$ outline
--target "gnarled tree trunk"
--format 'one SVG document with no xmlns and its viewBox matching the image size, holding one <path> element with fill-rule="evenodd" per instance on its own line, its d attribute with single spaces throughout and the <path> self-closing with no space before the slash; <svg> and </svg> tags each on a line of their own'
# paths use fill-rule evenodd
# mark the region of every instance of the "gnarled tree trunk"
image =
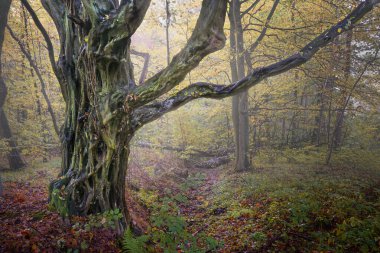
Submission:
<svg viewBox="0 0 380 253">
<path fill-rule="evenodd" d="M 74 18 L 84 15 L 81 9 L 73 11 L 73 6 L 66 6 L 64 27 L 65 32 L 62 44 L 64 50 L 60 57 L 60 67 L 66 82 L 66 116 L 61 136 L 62 142 L 62 170 L 60 178 L 51 183 L 50 190 L 50 200 L 62 215 L 82 215 L 114 209 L 125 209 L 124 191 L 125 187 L 125 178 L 129 152 L 129 144 L 134 132 L 131 125 L 131 113 L 126 96 L 129 90 L 135 88 L 132 65 L 130 58 L 130 36 L 126 33 L 122 37 L 110 28 L 111 24 L 93 28 L 88 31 L 83 27 L 73 22 Z M 102 10 L 94 8 L 94 12 Z M 128 221 L 128 216 L 126 216 L 124 222 Z"/>
<path fill-rule="evenodd" d="M 130 141 L 135 131 L 144 124 L 154 120 L 156 116 L 174 109 L 175 103 L 166 103 L 171 107 L 159 112 L 151 113 L 151 105 L 147 105 L 182 81 L 190 70 L 196 67 L 204 56 L 221 48 L 224 44 L 223 26 L 226 6 L 226 1 L 205 0 L 200 15 L 202 17 L 187 45 L 172 61 L 167 68 L 143 84 L 137 85 L 134 79 L 132 62 L 130 56 L 131 37 L 142 21 L 150 1 L 144 0 L 135 2 L 125 1 L 103 1 L 99 0 L 83 1 L 50 1 L 46 0 L 42 3 L 55 22 L 61 39 L 61 51 L 57 67 L 58 76 L 66 104 L 66 118 L 61 132 L 62 148 L 62 168 L 60 176 L 50 184 L 50 201 L 63 216 L 84 215 L 119 208 L 126 215 L 121 223 L 122 227 L 129 223 L 129 218 L 124 197 L 125 189 L 125 178 L 127 167 Z"/>
</svg>

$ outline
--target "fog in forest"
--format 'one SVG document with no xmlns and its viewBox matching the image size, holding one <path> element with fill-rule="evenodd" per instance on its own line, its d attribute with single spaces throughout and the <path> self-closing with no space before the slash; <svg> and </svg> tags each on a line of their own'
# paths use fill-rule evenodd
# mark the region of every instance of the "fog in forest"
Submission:
<svg viewBox="0 0 380 253">
<path fill-rule="evenodd" d="M 380 0 L 347 1 L 332 0 L 0 0 L 0 252 L 169 252 L 380 252 Z"/>
</svg>

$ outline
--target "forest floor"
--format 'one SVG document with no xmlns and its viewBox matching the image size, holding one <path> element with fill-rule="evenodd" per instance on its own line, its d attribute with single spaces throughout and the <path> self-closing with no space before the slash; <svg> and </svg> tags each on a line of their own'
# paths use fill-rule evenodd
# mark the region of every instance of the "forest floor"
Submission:
<svg viewBox="0 0 380 253">
<path fill-rule="evenodd" d="M 291 154 L 283 159 L 278 156 L 275 160 L 267 156 L 250 172 L 236 173 L 231 170 L 231 165 L 216 169 L 176 169 L 163 173 L 156 173 L 148 164 L 133 177 L 131 194 L 135 196 L 135 201 L 150 211 L 135 220 L 149 220 L 151 227 L 148 231 L 152 239 L 160 246 L 153 248 L 158 251 L 169 248 L 174 252 L 175 247 L 183 252 L 203 252 L 186 245 L 190 237 L 196 240 L 200 248 L 207 252 L 283 252 L 380 252 L 380 169 L 377 153 L 371 154 L 344 152 L 336 156 L 332 166 L 323 166 L 323 155 L 313 156 L 309 151 L 301 154 Z M 180 217 L 184 223 L 185 229 L 178 229 L 178 224 L 182 224 Z M 211 238 L 215 239 L 217 243 L 209 243 Z M 162 162 L 170 160 L 163 156 Z M 136 213 L 143 213 L 138 207 Z M 165 238 L 168 233 L 172 239 Z"/>
<path fill-rule="evenodd" d="M 156 173 L 150 168 L 135 170 L 126 194 L 136 231 L 146 235 L 141 237 L 133 237 L 129 242 L 144 241 L 146 249 L 156 252 L 198 252 L 380 252 L 380 168 L 318 167 L 299 165 L 272 164 L 244 173 L 233 173 L 226 168 L 212 169 L 177 169 Z M 4 184 L 4 191 L 0 201 L 0 252 L 119 252 L 132 246 L 117 238 L 115 231 L 103 221 L 110 215 L 91 216 L 88 218 L 74 217 L 70 224 L 62 220 L 47 204 L 47 186 L 49 181 L 54 178 L 58 171 L 58 159 L 48 164 L 33 165 L 23 171 L 1 173 Z M 145 241 L 149 236 L 149 244 Z"/>
<path fill-rule="evenodd" d="M 116 233 L 111 229 L 102 227 L 91 229 L 85 227 L 90 221 L 81 217 L 73 217 L 70 225 L 66 222 L 53 210 L 48 205 L 48 182 L 58 175 L 58 165 L 59 159 L 53 159 L 50 163 L 31 165 L 25 169 L 16 172 L 8 171 L 2 171 L 1 177 L 3 181 L 3 194 L 0 198 L 0 252 L 66 252 L 70 253 L 79 252 L 120 252 L 119 244 L 116 239 Z"/>
</svg>

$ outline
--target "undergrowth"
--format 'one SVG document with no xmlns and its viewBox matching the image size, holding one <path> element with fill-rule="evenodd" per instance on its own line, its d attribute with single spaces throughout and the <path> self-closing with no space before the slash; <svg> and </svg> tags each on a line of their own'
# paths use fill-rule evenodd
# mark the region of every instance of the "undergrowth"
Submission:
<svg viewBox="0 0 380 253">
<path fill-rule="evenodd" d="M 380 252 L 380 175 L 379 170 L 350 168 L 323 168 L 285 167 L 266 169 L 240 174 L 225 175 L 223 179 L 214 190 L 215 196 L 214 207 L 225 206 L 228 210 L 224 217 L 238 219 L 242 217 L 249 217 L 246 226 L 255 223 L 254 232 L 246 245 L 254 248 L 258 251 L 267 251 L 271 249 L 280 252 L 292 252 L 302 249 L 306 251 L 341 252 Z"/>
<path fill-rule="evenodd" d="M 214 238 L 207 236 L 203 233 L 193 234 L 189 232 L 188 233 L 186 219 L 180 215 L 178 204 L 186 201 L 186 196 L 179 194 L 170 197 L 164 197 L 159 199 L 152 207 L 152 211 L 150 220 L 152 227 L 147 231 L 145 235 L 135 236 L 130 229 L 125 232 L 122 245 L 123 245 L 123 251 L 133 253 L 156 252 L 165 252 L 169 253 L 174 252 L 182 252 L 195 253 L 210 252 L 217 249 L 220 245 Z"/>
<path fill-rule="evenodd" d="M 181 191 L 169 189 L 164 189 L 163 192 L 142 190 L 137 193 L 143 205 L 149 207 L 150 211 L 150 222 L 151 226 L 145 235 L 135 236 L 130 228 L 125 231 L 122 244 L 123 252 L 137 253 L 154 252 L 163 252 L 167 253 L 176 252 L 199 253 L 206 252 L 213 252 L 223 245 L 203 232 L 195 233 L 189 233 L 188 226 L 185 217 L 181 216 L 180 205 L 188 202 L 186 195 L 182 193 L 192 188 L 199 187 L 205 179 L 205 175 L 201 173 L 196 173 L 191 175 L 188 179 L 178 187 Z"/>
</svg>

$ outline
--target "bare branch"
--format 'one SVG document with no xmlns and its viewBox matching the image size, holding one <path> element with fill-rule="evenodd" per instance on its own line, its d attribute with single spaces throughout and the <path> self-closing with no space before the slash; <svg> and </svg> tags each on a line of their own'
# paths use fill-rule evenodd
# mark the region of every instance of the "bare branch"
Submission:
<svg viewBox="0 0 380 253">
<path fill-rule="evenodd" d="M 260 34 L 254 43 L 249 47 L 248 52 L 249 53 L 251 53 L 255 51 L 258 46 L 265 36 L 270 22 L 273 16 L 280 1 L 281 0 L 275 0 L 275 1 L 267 17 L 266 21 Z"/>
<path fill-rule="evenodd" d="M 35 24 L 43 36 L 46 43 L 49 56 L 49 58 L 53 71 L 57 78 L 60 85 L 62 94 L 65 100 L 66 100 L 66 94 L 64 85 L 64 78 L 60 72 L 58 70 L 54 54 L 54 50 L 53 45 L 47 32 L 43 26 L 35 12 L 27 0 L 21 0 L 22 3 L 25 7 L 31 16 Z"/>
<path fill-rule="evenodd" d="M 250 12 L 253 8 L 254 9 L 261 0 L 257 0 L 253 2 L 246 10 L 241 13 L 241 16 L 243 16 Z"/>
<path fill-rule="evenodd" d="M 66 12 L 65 11 L 65 5 L 63 1 L 61 0 L 56 0 L 52 1 L 48 0 L 41 0 L 41 2 L 44 8 L 50 16 L 55 24 L 57 31 L 58 31 L 61 43 L 65 40 L 65 32 L 64 25 Z"/>
<path fill-rule="evenodd" d="M 20 48 L 22 52 L 28 60 L 30 64 L 30 66 L 34 69 L 35 73 L 36 73 L 41 85 L 41 91 L 47 104 L 48 110 L 51 116 L 55 132 L 59 137 L 59 129 L 54 111 L 52 107 L 51 103 L 46 91 L 46 85 L 42 77 L 42 75 L 38 68 L 38 67 L 30 54 L 26 49 L 21 41 L 15 34 L 11 28 L 7 25 L 6 27 L 8 30 L 12 38 L 16 41 Z"/>
</svg>

